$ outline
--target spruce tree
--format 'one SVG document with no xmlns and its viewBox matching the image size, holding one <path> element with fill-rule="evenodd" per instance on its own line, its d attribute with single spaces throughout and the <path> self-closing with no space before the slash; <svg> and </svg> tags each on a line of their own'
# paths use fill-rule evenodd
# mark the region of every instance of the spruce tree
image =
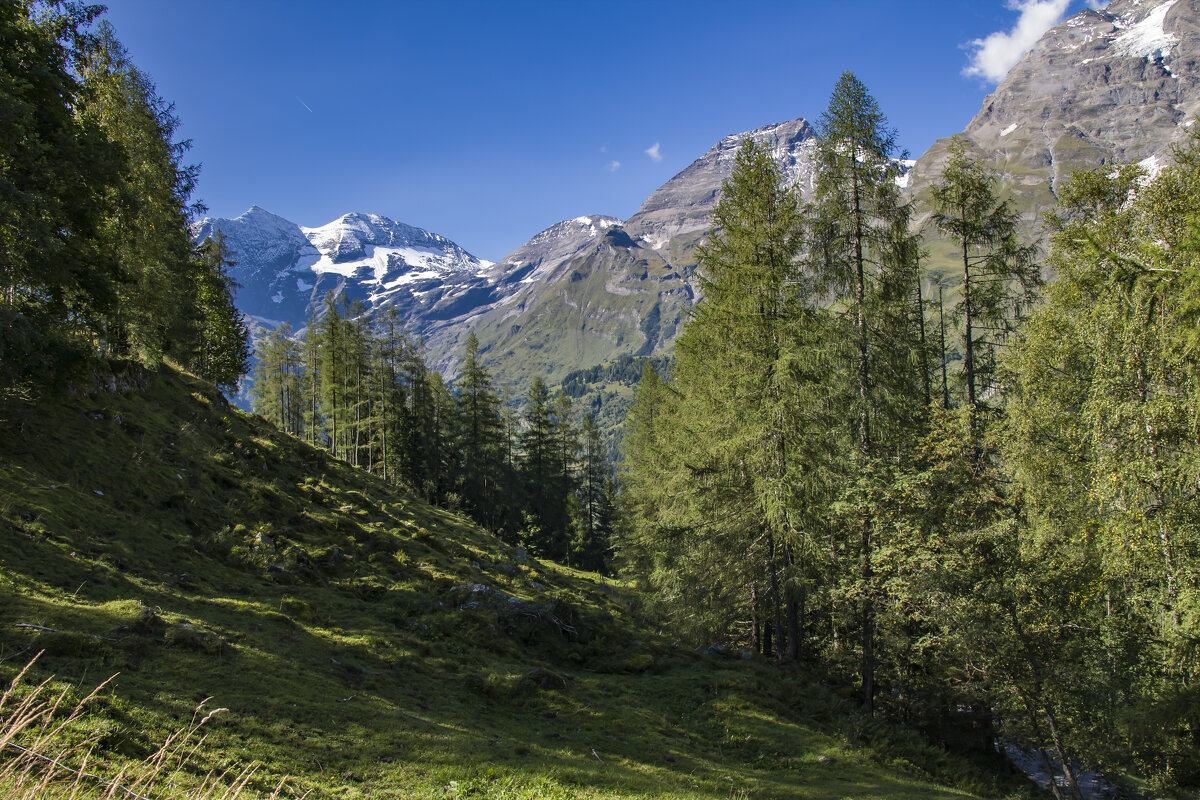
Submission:
<svg viewBox="0 0 1200 800">
<path fill-rule="evenodd" d="M 193 321 L 205 314 L 196 308 L 197 296 L 191 236 L 188 227 L 193 207 L 188 204 L 199 170 L 180 161 L 189 143 L 174 141 L 179 122 L 171 106 L 159 97 L 151 80 L 131 62 L 108 22 L 101 22 L 95 44 L 81 64 L 83 91 L 78 112 L 84 120 L 100 128 L 119 150 L 123 160 L 120 183 L 111 191 L 100 234 L 106 248 L 117 257 L 120 273 L 117 306 L 106 322 L 105 344 L 114 355 L 134 355 L 153 367 L 166 354 L 185 364 L 191 356 L 198 332 Z"/>
<path fill-rule="evenodd" d="M 536 530 L 530 544 L 538 553 L 560 561 L 566 554 L 557 549 L 564 527 L 562 497 L 558 489 L 561 464 L 555 434 L 551 395 L 545 383 L 540 376 L 534 378 L 526 397 L 523 412 L 524 427 L 519 436 L 519 443 L 521 455 L 520 470 L 526 501 L 525 509 Z"/>
<path fill-rule="evenodd" d="M 110 198 L 121 180 L 121 152 L 95 120 L 77 114 L 85 93 L 78 79 L 80 62 L 91 47 L 88 27 L 101 8 L 76 4 L 45 5 L 28 0 L 0 3 L 0 127 L 0 269 L 0 385 L 8 386 L 31 379 L 54 381 L 80 353 L 79 334 L 85 334 L 84 353 L 105 328 L 107 319 L 116 310 L 119 275 L 118 263 L 101 236 Z"/>
<path fill-rule="evenodd" d="M 186 364 L 193 372 L 228 392 L 235 391 L 239 380 L 248 371 L 251 354 L 248 329 L 233 300 L 234 282 L 225 270 L 234 265 L 229 259 L 223 236 L 219 231 L 216 236 L 201 243 L 197 249 L 194 265 L 194 300 L 195 316 L 192 321 L 193 331 L 190 337 L 193 343 Z"/>
<path fill-rule="evenodd" d="M 468 336 L 463 363 L 457 383 L 460 419 L 464 502 L 467 509 L 475 519 L 490 530 L 495 531 L 500 523 L 498 511 L 499 472 L 502 466 L 502 424 L 499 407 L 500 400 L 493 390 L 490 376 L 480 363 L 478 340 L 473 332 Z"/>
</svg>

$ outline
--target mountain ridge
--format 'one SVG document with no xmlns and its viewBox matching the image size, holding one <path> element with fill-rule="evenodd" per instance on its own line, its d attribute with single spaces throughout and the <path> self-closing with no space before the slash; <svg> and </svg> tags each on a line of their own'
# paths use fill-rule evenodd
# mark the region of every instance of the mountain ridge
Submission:
<svg viewBox="0 0 1200 800">
<path fill-rule="evenodd" d="M 323 228 L 341 223 L 338 239 L 314 235 L 320 228 L 303 228 L 262 252 L 239 292 L 239 307 L 262 321 L 290 320 L 296 329 L 314 312 L 328 289 L 366 302 L 368 315 L 393 304 L 413 333 L 424 338 L 430 363 L 452 380 L 469 331 L 479 338 L 484 363 L 500 383 L 521 392 L 535 374 L 555 383 L 570 372 L 629 355 L 665 354 L 699 294 L 695 255 L 741 141 L 750 135 L 767 144 L 782 171 L 807 200 L 813 190 L 815 129 L 805 118 L 797 118 L 726 136 L 648 196 L 636 213 L 624 221 L 600 213 L 559 221 L 493 264 L 475 258 L 443 237 L 421 231 L 446 255 L 445 269 L 419 269 L 411 252 L 403 270 L 367 258 L 364 241 L 348 233 L 347 215 Z M 1153 169 L 1167 160 L 1171 144 L 1181 138 L 1200 107 L 1200 0 L 1118 0 L 1103 10 L 1087 9 L 1050 28 L 997 86 L 960 133 L 976 156 L 1000 175 L 1030 239 L 1041 236 L 1041 214 L 1056 202 L 1056 193 L 1073 170 L 1130 160 Z M 940 177 L 950 140 L 947 136 L 906 166 L 900 183 L 914 202 L 916 226 L 928 226 L 931 210 L 929 189 Z M 931 242 L 931 281 L 940 280 L 941 242 Z M 303 259 L 315 257 L 308 246 L 320 252 L 318 281 L 305 276 Z M 227 227 L 226 221 L 204 220 L 197 232 Z M 278 271 L 290 253 L 295 263 Z M 378 222 L 396 229 L 404 223 Z"/>
</svg>

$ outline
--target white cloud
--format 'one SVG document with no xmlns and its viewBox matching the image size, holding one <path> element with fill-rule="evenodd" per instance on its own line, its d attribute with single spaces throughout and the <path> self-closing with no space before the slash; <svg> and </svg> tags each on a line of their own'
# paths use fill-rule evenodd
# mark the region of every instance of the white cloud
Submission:
<svg viewBox="0 0 1200 800">
<path fill-rule="evenodd" d="M 607 153 L 608 151 L 608 147 L 606 143 L 605 145 L 601 145 L 599 148 L 599 152 L 603 153 Z"/>
<path fill-rule="evenodd" d="M 998 31 L 967 45 L 975 49 L 969 65 L 962 70 L 965 76 L 982 78 L 989 82 L 998 83 L 1047 30 L 1061 20 L 1070 4 L 1070 0 L 1007 0 L 1006 7 L 1019 12 L 1019 19 L 1009 32 Z"/>
<path fill-rule="evenodd" d="M 643 151 L 655 162 L 661 162 L 663 158 L 660 152 L 660 143 L 656 142 L 653 146 Z"/>
<path fill-rule="evenodd" d="M 611 172 L 617 171 L 621 166 L 621 162 L 617 160 L 613 160 L 607 165 L 607 169 Z"/>
</svg>

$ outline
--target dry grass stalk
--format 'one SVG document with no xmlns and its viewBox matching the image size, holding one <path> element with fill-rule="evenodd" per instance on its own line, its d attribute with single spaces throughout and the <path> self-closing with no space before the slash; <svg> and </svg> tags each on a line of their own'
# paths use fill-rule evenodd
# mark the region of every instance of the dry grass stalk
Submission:
<svg viewBox="0 0 1200 800">
<path fill-rule="evenodd" d="M 35 656 L 18 674 L 0 697 L 0 797 L 4 800 L 249 800 L 253 795 L 249 786 L 258 766 L 252 763 L 236 773 L 209 771 L 199 782 L 181 780 L 187 764 L 193 763 L 206 738 L 200 731 L 210 720 L 228 709 L 204 710 L 204 702 L 197 708 L 189 725 L 170 735 L 152 755 L 140 763 L 126 764 L 110 779 L 88 771 L 96 747 L 96 737 L 87 737 L 73 744 L 65 743 L 63 734 L 80 718 L 86 707 L 114 678 L 110 678 L 91 691 L 67 713 L 63 712 L 69 689 L 53 694 L 49 678 L 23 694 L 19 688 L 39 656 Z M 290 794 L 286 778 L 274 790 L 268 800 L 276 800 Z"/>
</svg>

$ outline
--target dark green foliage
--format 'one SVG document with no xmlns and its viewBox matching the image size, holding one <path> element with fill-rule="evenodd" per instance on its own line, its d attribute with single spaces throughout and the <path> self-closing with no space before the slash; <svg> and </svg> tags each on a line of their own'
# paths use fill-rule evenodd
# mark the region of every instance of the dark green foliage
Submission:
<svg viewBox="0 0 1200 800">
<path fill-rule="evenodd" d="M 86 32 L 99 7 L 74 6 L 38 14 L 34 2 L 5 2 L 0 11 L 0 108 L 0 186 L 0 369 L 5 383 L 37 376 L 62 362 L 61 356 L 30 358 L 46 347 L 62 350 L 75 345 L 76 338 L 99 334 L 104 316 L 115 309 L 118 268 L 115 258 L 103 248 L 99 235 L 108 207 L 106 199 L 119 180 L 121 162 L 119 150 L 95 121 L 74 113 L 84 94 L 75 74 L 82 54 L 93 45 Z"/>
<path fill-rule="evenodd" d="M 253 408 L 280 428 L 388 481 L 409 487 L 431 503 L 460 511 L 511 542 L 527 544 L 534 553 L 565 563 L 586 563 L 590 569 L 607 570 L 615 513 L 611 470 L 593 421 L 586 450 L 570 400 L 564 393 L 552 398 L 543 381 L 533 382 L 520 422 L 510 402 L 496 394 L 489 375 L 479 364 L 477 342 L 469 336 L 462 370 L 453 390 L 424 363 L 422 343 L 412 343 L 392 310 L 368 321 L 359 307 L 329 295 L 320 314 L 309 321 L 302 342 L 291 339 L 284 328 L 269 333 L 259 352 Z"/>
<path fill-rule="evenodd" d="M 1200 596 L 1200 520 L 1196 498 L 1198 456 L 1196 342 L 1200 208 L 1200 139 L 1194 135 L 1169 167 L 1148 186 L 1138 167 L 1077 175 L 1064 190 L 1058 211 L 1049 220 L 1054 247 L 1051 263 L 1059 275 L 1005 362 L 1005 381 L 1011 386 L 1004 442 L 1006 465 L 1023 494 L 1028 528 L 1023 548 L 1045 566 L 1070 578 L 1044 594 L 1044 615 L 1064 630 L 1091 633 L 1078 653 L 1048 653 L 1046 675 L 1059 714 L 1072 720 L 1061 725 L 1062 746 L 1093 761 L 1138 771 L 1159 786 L 1200 786 L 1200 749 L 1196 735 L 1200 710 L 1195 693 L 1197 600 Z M 1062 659 L 1074 655 L 1069 670 Z"/>
<path fill-rule="evenodd" d="M 646 365 L 625 430 L 624 497 L 617 563 L 652 587 L 675 632 L 697 643 L 717 641 L 793 658 L 799 655 L 882 718 L 901 721 L 934 742 L 988 760 L 995 740 L 1020 746 L 1046 765 L 1057 797 L 1081 797 L 1079 766 L 1137 780 L 1154 792 L 1193 791 L 1200 783 L 1197 620 L 1200 616 L 1199 404 L 1200 240 L 1200 134 L 1175 153 L 1175 162 L 1151 182 L 1137 166 L 1077 175 L 1064 186 L 1052 217 L 1054 283 L 1041 306 L 1028 313 L 1040 280 L 1033 247 L 1015 240 L 1013 215 L 994 180 L 957 143 L 935 195 L 937 227 L 952 241 L 963 286 L 955 313 L 966 353 L 955 404 L 931 367 L 946 353 L 927 336 L 916 241 L 892 180 L 891 135 L 863 86 L 848 74 L 839 82 L 821 127 L 815 197 L 805 216 L 805 248 L 789 248 L 788 206 L 768 158 L 751 142 L 742 147 L 703 252 L 704 298 L 681 336 L 670 382 Z"/>
<path fill-rule="evenodd" d="M 154 367 L 166 356 L 228 389 L 245 371 L 247 348 L 244 328 L 230 300 L 230 287 L 220 250 L 194 253 L 188 225 L 194 207 L 188 204 L 198 170 L 181 162 L 188 143 L 174 140 L 179 122 L 146 75 L 133 66 L 108 23 L 90 27 L 100 8 L 72 3 L 35 3 L 18 0 L 0 8 L 0 108 L 0 253 L 0 371 L 6 385 L 31 380 L 45 386 L 61 386 L 71 366 L 98 355 L 134 356 Z"/>
<path fill-rule="evenodd" d="M 185 363 L 191 371 L 229 393 L 235 391 L 239 379 L 248 371 L 251 352 L 247 327 L 233 301 L 234 283 L 225 270 L 231 266 L 223 236 L 219 231 L 215 238 L 205 240 L 197 247 L 195 267 L 195 316 L 192 322 L 195 333 L 191 338 L 194 343 L 192 352 Z M 281 413 L 293 414 L 289 395 L 287 404 L 281 406 Z"/>
<path fill-rule="evenodd" d="M 961 299 L 954 311 L 962 326 L 964 360 L 962 378 L 968 406 L 975 408 L 982 392 L 991 395 L 997 388 L 994 380 L 998 351 L 1013 334 L 1024 317 L 1042 283 L 1036 261 L 1036 246 L 1021 244 L 1016 234 L 1017 215 L 1008 202 L 996 198 L 996 177 L 968 155 L 965 142 L 957 138 L 951 143 L 942 181 L 932 188 L 935 226 L 953 240 L 961 256 Z"/>
<path fill-rule="evenodd" d="M 805 456 L 827 448 L 829 426 L 817 376 L 826 369 L 813 345 L 824 331 L 824 319 L 815 306 L 810 276 L 796 266 L 802 234 L 799 198 L 783 184 L 768 151 L 754 140 L 747 140 L 738 151 L 735 169 L 725 185 L 708 240 L 699 253 L 703 296 L 679 339 L 671 384 L 666 385 L 647 361 L 627 427 L 622 478 L 632 517 L 619 548 L 622 561 L 640 572 L 668 600 L 667 608 L 695 637 L 748 639 L 757 650 L 794 660 L 800 657 L 806 586 L 798 555 L 811 545 L 819 511 L 808 501 L 827 481 L 827 470 L 804 471 Z"/>
</svg>

